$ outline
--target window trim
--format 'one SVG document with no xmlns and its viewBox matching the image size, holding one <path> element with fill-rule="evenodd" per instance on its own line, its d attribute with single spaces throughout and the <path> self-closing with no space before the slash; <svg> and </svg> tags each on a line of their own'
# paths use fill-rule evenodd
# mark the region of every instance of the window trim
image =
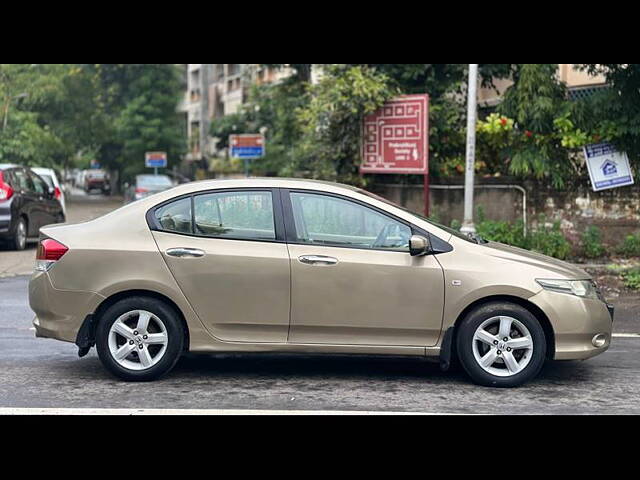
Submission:
<svg viewBox="0 0 640 480">
<path fill-rule="evenodd" d="M 225 240 L 255 242 L 266 243 L 286 243 L 284 222 L 282 208 L 282 204 L 279 198 L 280 195 L 276 188 L 262 187 L 249 188 L 248 186 L 241 188 L 229 188 L 204 190 L 190 193 L 174 197 L 152 207 L 146 212 L 146 220 L 149 227 L 152 231 L 190 237 L 217 240 Z M 272 195 L 272 208 L 274 220 L 275 234 L 275 239 L 255 239 L 243 237 L 219 237 L 195 233 L 195 209 L 194 207 L 195 197 L 205 195 L 220 193 L 233 193 L 235 192 L 239 193 L 260 192 L 270 192 Z M 163 229 L 157 220 L 155 212 L 159 209 L 174 202 L 189 198 L 191 202 L 191 233 L 178 232 L 174 232 Z"/>
<path fill-rule="evenodd" d="M 417 226 L 386 211 L 368 203 L 351 197 L 335 193 L 310 189 L 294 188 L 281 188 L 281 194 L 285 223 L 286 239 L 288 244 L 297 245 L 336 248 L 356 249 L 361 250 L 409 254 L 408 250 L 377 248 L 372 248 L 350 245 L 338 245 L 324 244 L 320 245 L 298 241 L 296 235 L 296 230 L 291 197 L 290 193 L 312 194 L 330 197 L 349 202 L 367 208 L 409 228 L 412 235 L 418 235 L 427 236 L 433 244 L 437 243 L 439 248 L 434 248 L 434 254 L 446 253 L 454 250 L 447 242 Z"/>
</svg>

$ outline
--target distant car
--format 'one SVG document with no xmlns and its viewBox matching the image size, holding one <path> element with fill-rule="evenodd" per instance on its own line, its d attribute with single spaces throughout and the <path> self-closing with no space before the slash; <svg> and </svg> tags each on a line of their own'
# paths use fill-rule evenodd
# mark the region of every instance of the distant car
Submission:
<svg viewBox="0 0 640 480">
<path fill-rule="evenodd" d="M 54 194 L 54 196 L 60 203 L 66 217 L 66 202 L 64 189 L 58 180 L 58 177 L 53 169 L 45 168 L 34 168 L 30 169 L 40 176 L 46 182 L 50 189 Z"/>
<path fill-rule="evenodd" d="M 104 170 L 97 169 L 84 170 L 83 181 L 83 187 L 86 193 L 90 193 L 92 190 L 98 189 L 102 191 L 102 193 L 108 193 L 110 189 L 110 185 L 108 176 Z"/>
<path fill-rule="evenodd" d="M 37 240 L 39 229 L 46 225 L 65 222 L 65 215 L 61 203 L 55 198 L 55 194 L 44 180 L 30 169 L 18 165 L 0 164 L 0 240 L 8 244 L 9 248 L 17 250 L 24 250 L 29 239 Z"/>
<path fill-rule="evenodd" d="M 139 200 L 153 194 L 172 188 L 174 185 L 173 181 L 166 175 L 154 175 L 147 174 L 136 176 L 134 184 L 126 187 L 125 192 L 125 203 L 130 203 L 134 201 Z"/>
</svg>

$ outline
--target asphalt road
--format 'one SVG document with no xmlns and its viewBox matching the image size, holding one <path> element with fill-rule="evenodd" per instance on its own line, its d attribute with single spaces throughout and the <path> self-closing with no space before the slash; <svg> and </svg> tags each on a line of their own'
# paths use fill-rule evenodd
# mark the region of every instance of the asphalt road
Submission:
<svg viewBox="0 0 640 480">
<path fill-rule="evenodd" d="M 376 411 L 483 414 L 621 414 L 640 413 L 640 338 L 615 338 L 611 349 L 603 355 L 585 362 L 548 363 L 535 382 L 515 390 L 499 390 L 474 386 L 461 371 L 441 372 L 437 365 L 417 359 L 341 356 L 237 355 L 192 356 L 182 359 L 168 377 L 153 383 L 135 384 L 120 382 L 109 375 L 102 367 L 93 349 L 87 357 L 79 359 L 74 345 L 46 339 L 36 339 L 31 328 L 32 313 L 27 305 L 27 277 L 0 278 L 0 407 L 146 409 L 238 409 Z"/>
<path fill-rule="evenodd" d="M 27 285 L 35 254 L 33 248 L 26 252 L 0 251 L 0 413 L 7 408 L 199 409 L 361 411 L 485 414 L 621 414 L 640 413 L 640 336 L 616 337 L 609 352 L 585 362 L 548 363 L 537 380 L 519 389 L 505 391 L 474 386 L 461 370 L 442 373 L 437 365 L 419 359 L 339 356 L 241 355 L 191 356 L 183 358 L 169 375 L 158 382 L 141 384 L 123 383 L 110 376 L 102 367 L 93 349 L 87 357 L 79 359 L 75 345 L 44 339 L 37 339 L 31 326 L 33 315 L 28 306 Z M 69 202 L 69 221 L 83 221 L 105 213 L 122 204 L 120 199 L 110 199 L 95 195 L 84 197 L 77 193 Z M 619 333 L 640 332 L 637 297 L 617 299 L 620 307 L 614 329 Z"/>
</svg>

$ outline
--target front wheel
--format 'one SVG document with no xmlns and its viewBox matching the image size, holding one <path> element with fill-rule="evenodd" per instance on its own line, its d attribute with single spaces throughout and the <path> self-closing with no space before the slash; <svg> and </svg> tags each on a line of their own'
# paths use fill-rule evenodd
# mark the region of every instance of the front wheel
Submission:
<svg viewBox="0 0 640 480">
<path fill-rule="evenodd" d="M 459 326 L 456 345 L 460 362 L 473 381 L 481 385 L 497 387 L 517 387 L 532 379 L 538 374 L 544 363 L 546 355 L 546 343 L 544 331 L 536 317 L 520 305 L 500 302 L 487 304 L 471 311 Z"/>
<path fill-rule="evenodd" d="M 111 306 L 101 317 L 96 333 L 96 344 L 98 356 L 106 369 L 116 376 L 127 381 L 147 381 L 154 380 L 169 372 L 175 365 L 182 353 L 184 338 L 184 332 L 180 321 L 175 311 L 163 302 L 149 297 L 132 297 L 120 301 Z"/>
</svg>

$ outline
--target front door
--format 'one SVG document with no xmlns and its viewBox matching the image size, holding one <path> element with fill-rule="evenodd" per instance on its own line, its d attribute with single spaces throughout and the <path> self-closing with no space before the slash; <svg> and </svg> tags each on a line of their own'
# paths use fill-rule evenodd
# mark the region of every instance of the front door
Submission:
<svg viewBox="0 0 640 480">
<path fill-rule="evenodd" d="M 291 262 L 291 322 L 289 342 L 298 343 L 354 345 L 433 346 L 438 342 L 442 323 L 444 300 L 444 278 L 442 269 L 434 256 L 410 257 L 408 243 L 413 230 L 410 226 L 369 207 L 343 197 L 307 191 L 292 191 L 283 196 L 287 212 L 287 229 Z"/>
<path fill-rule="evenodd" d="M 212 335 L 223 341 L 261 343 L 286 343 L 289 325 L 290 291 L 290 277 L 289 258 L 284 237 L 281 214 L 273 208 L 275 203 L 272 190 L 222 191 L 200 194 L 178 200 L 161 207 L 154 212 L 157 228 L 153 235 L 168 266 L 189 302 Z"/>
</svg>

